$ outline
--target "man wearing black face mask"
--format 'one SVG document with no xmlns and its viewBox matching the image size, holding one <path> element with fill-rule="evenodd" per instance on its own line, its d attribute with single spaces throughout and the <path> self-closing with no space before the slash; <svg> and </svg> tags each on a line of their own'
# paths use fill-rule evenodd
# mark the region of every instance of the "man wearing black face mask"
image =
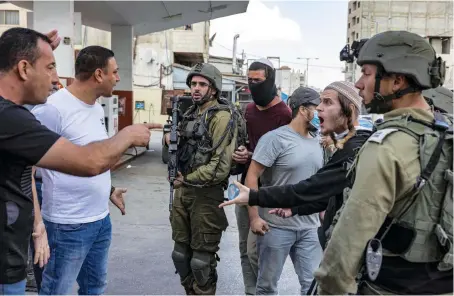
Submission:
<svg viewBox="0 0 454 296">
<path fill-rule="evenodd" d="M 249 142 L 248 147 L 241 146 L 237 148 L 233 155 L 233 160 L 238 163 L 245 164 L 246 168 L 242 175 L 241 183 L 245 185 L 245 180 L 253 152 L 260 138 L 266 133 L 279 127 L 289 124 L 293 118 L 290 109 L 281 99 L 277 93 L 277 89 L 275 85 L 275 70 L 271 62 L 266 59 L 260 59 L 251 64 L 248 71 L 248 84 L 254 102 L 249 104 L 246 108 L 245 115 Z M 258 269 L 258 261 L 256 245 L 256 235 L 263 235 L 268 228 L 268 224 L 258 216 L 258 207 L 237 206 L 235 210 L 236 214 L 239 233 L 239 244 L 244 285 L 245 285 L 245 294 L 255 294 L 256 288 Z"/>
</svg>

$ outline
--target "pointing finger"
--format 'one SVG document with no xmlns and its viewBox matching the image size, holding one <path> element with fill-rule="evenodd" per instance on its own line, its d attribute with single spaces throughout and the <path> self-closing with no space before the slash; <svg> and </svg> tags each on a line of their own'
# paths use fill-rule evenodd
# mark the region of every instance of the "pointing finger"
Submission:
<svg viewBox="0 0 454 296">
<path fill-rule="evenodd" d="M 149 129 L 158 129 L 163 128 L 163 125 L 162 124 L 154 123 L 145 123 L 145 126 Z"/>
</svg>

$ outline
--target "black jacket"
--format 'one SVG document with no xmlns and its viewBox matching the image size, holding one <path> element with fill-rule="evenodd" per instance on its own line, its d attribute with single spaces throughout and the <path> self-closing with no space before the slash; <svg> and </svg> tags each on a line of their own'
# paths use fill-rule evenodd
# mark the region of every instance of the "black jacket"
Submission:
<svg viewBox="0 0 454 296">
<path fill-rule="evenodd" d="M 358 130 L 355 135 L 346 142 L 343 149 L 336 151 L 326 165 L 309 178 L 298 183 L 279 186 L 265 187 L 261 187 L 258 191 L 254 190 L 250 190 L 249 201 L 249 206 L 288 208 L 292 208 L 293 214 L 304 215 L 308 215 L 320 212 L 326 210 L 323 225 L 323 232 L 330 226 L 335 214 L 342 204 L 343 200 L 343 189 L 350 186 L 350 182 L 346 179 L 347 169 L 346 164 L 353 162 L 357 152 L 373 132 L 365 130 Z M 321 243 L 324 247 L 324 238 L 321 236 Z"/>
</svg>

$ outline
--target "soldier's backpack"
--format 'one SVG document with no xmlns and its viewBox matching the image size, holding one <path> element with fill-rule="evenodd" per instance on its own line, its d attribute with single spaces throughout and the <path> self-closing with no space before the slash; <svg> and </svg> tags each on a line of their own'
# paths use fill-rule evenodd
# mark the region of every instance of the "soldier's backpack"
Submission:
<svg viewBox="0 0 454 296">
<path fill-rule="evenodd" d="M 377 125 L 378 130 L 395 128 L 412 136 L 418 141 L 420 149 L 421 176 L 415 182 L 414 193 L 411 198 L 397 215 L 382 227 L 377 236 L 383 240 L 383 246 L 390 245 L 396 246 L 402 250 L 393 253 L 399 254 L 409 262 L 438 262 L 438 270 L 443 271 L 453 269 L 453 140 L 453 116 L 436 112 L 434 122 L 428 122 L 416 119 L 407 114 L 399 118 L 388 120 Z M 394 225 L 400 225 L 413 230 L 413 236 L 406 247 L 402 235 L 400 242 L 392 242 L 399 235 L 398 231 L 392 235 Z"/>
<path fill-rule="evenodd" d="M 232 119 L 235 123 L 235 125 L 238 131 L 237 133 L 235 149 L 239 147 L 239 146 L 243 146 L 247 147 L 248 141 L 248 136 L 247 132 L 246 121 L 240 108 L 238 104 L 234 104 L 223 97 L 218 100 L 221 104 L 225 104 L 229 106 L 229 109 L 232 114 Z M 232 158 L 232 164 L 231 166 L 230 175 L 237 175 L 242 173 L 244 169 L 243 165 L 236 163 Z"/>
</svg>

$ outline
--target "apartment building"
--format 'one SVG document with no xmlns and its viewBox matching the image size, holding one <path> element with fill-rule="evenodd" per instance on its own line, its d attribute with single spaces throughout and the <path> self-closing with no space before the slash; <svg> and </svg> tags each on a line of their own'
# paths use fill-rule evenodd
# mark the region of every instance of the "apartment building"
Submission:
<svg viewBox="0 0 454 296">
<path fill-rule="evenodd" d="M 305 79 L 305 74 L 298 70 L 296 71 L 287 66 L 282 66 L 276 70 L 276 85 L 280 91 L 281 98 L 285 101 L 298 87 L 302 86 L 306 86 Z"/>
<path fill-rule="evenodd" d="M 348 2 L 348 17 L 346 42 L 349 44 L 356 40 L 358 41 L 364 38 L 369 38 L 374 35 L 381 32 L 391 30 L 406 30 L 420 35 L 428 40 L 432 45 L 437 53 L 446 63 L 448 67 L 444 86 L 451 89 L 453 88 L 453 43 L 452 39 L 453 35 L 453 1 L 395 1 L 391 0 L 383 1 L 362 1 L 356 0 Z M 347 64 L 344 70 L 345 76 L 345 80 L 353 82 L 360 77 L 360 67 L 354 63 L 352 64 Z"/>
</svg>

